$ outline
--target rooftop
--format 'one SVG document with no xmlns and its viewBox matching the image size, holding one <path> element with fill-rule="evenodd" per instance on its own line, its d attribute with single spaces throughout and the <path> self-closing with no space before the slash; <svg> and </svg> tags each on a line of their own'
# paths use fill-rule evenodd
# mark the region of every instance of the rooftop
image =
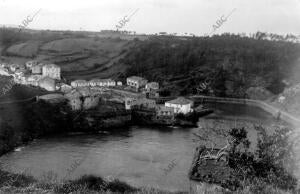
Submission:
<svg viewBox="0 0 300 194">
<path fill-rule="evenodd" d="M 183 105 L 187 104 L 191 104 L 194 102 L 191 100 L 187 99 L 183 97 L 179 97 L 173 100 L 165 102 L 167 103 L 174 104 L 179 104 Z"/>
<path fill-rule="evenodd" d="M 111 82 L 114 80 L 110 79 L 93 79 L 88 82 Z"/>
<path fill-rule="evenodd" d="M 87 83 L 87 81 L 85 80 L 76 80 L 72 81 L 72 83 Z"/>
</svg>

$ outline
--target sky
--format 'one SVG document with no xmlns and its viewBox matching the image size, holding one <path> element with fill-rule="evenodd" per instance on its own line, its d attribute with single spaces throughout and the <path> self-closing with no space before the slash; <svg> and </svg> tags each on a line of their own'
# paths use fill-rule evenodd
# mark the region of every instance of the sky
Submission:
<svg viewBox="0 0 300 194">
<path fill-rule="evenodd" d="M 258 31 L 282 34 L 292 33 L 293 34 L 300 35 L 300 0 L 194 0 L 83 0 L 0 0 L 0 24 L 19 25 L 28 17 L 38 13 L 26 27 L 34 29 L 67 30 L 75 30 L 98 31 L 105 29 L 111 29 L 115 30 L 121 19 L 136 12 L 126 23 L 120 30 L 136 31 L 138 33 L 152 34 L 160 32 L 164 32 L 181 34 L 186 33 L 192 33 L 196 35 L 203 35 L 212 33 L 217 34 L 226 32 L 235 33 L 254 33 Z M 231 14 L 213 33 L 213 26 L 217 26 L 217 21 Z"/>
</svg>

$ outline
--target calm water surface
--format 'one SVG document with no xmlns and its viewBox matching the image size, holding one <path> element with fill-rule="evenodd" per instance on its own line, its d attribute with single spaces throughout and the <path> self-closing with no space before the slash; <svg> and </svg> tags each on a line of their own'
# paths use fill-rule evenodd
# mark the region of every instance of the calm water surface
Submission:
<svg viewBox="0 0 300 194">
<path fill-rule="evenodd" d="M 104 177 L 114 177 L 135 186 L 145 186 L 171 190 L 188 190 L 190 184 L 187 176 L 193 157 L 194 151 L 199 142 L 194 134 L 202 131 L 202 129 L 211 125 L 219 127 L 231 127 L 239 125 L 247 125 L 247 129 L 250 137 L 255 137 L 252 122 L 271 126 L 279 123 L 267 113 L 257 108 L 237 105 L 230 105 L 218 104 L 217 106 L 210 105 L 216 109 L 215 113 L 207 117 L 199 119 L 199 128 L 158 128 L 134 126 L 116 133 L 112 133 L 93 135 L 68 135 L 68 136 L 37 140 L 22 149 L 8 154 L 0 158 L 0 162 L 5 163 L 5 169 L 15 172 L 20 172 L 24 171 L 38 178 L 42 177 L 49 172 L 56 174 L 59 179 L 65 178 L 69 179 L 73 179 L 81 175 L 88 174 L 98 175 Z M 168 165 L 173 161 L 175 165 L 165 173 L 164 169 L 168 169 Z M 71 165 L 81 160 L 81 163 L 72 168 Z M 68 176 L 68 169 L 72 169 Z"/>
</svg>

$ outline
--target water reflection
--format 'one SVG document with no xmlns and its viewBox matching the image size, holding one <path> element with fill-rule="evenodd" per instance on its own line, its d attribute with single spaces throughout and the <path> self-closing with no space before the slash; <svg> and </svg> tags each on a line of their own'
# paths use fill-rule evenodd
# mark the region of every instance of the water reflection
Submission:
<svg viewBox="0 0 300 194">
<path fill-rule="evenodd" d="M 283 124 L 275 120 L 268 114 L 259 109 L 242 106 L 238 108 L 234 105 L 219 105 L 217 111 L 213 114 L 207 117 L 199 119 L 199 128 L 168 128 L 164 127 L 160 128 L 135 126 L 112 133 L 92 135 L 73 135 L 37 140 L 24 148 L 19 152 L 13 152 L 0 158 L 0 161 L 6 164 L 8 170 L 15 172 L 19 172 L 25 169 L 29 169 L 29 173 L 37 177 L 44 177 L 46 172 L 51 172 L 61 179 L 66 176 L 70 167 L 75 160 L 85 158 L 67 177 L 72 179 L 85 174 L 89 174 L 98 175 L 104 177 L 114 177 L 127 182 L 135 186 L 145 186 L 154 187 L 171 190 L 188 190 L 189 186 L 189 181 L 187 174 L 191 164 L 195 148 L 199 144 L 211 145 L 209 141 L 203 140 L 199 140 L 194 134 L 210 135 L 214 137 L 213 141 L 220 145 L 224 143 L 224 138 L 213 129 L 219 128 L 228 129 L 235 126 L 237 127 L 244 126 L 247 130 L 251 139 L 255 141 L 255 132 L 253 129 L 253 123 L 266 125 L 271 129 L 273 125 Z M 164 171 L 173 160 L 177 161 L 175 166 L 167 173 Z"/>
</svg>

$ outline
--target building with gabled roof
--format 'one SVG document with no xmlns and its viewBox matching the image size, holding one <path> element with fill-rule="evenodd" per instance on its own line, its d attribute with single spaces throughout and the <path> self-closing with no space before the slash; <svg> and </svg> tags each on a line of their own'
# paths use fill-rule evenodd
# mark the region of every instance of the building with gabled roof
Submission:
<svg viewBox="0 0 300 194">
<path fill-rule="evenodd" d="M 165 102 L 165 106 L 168 107 L 174 108 L 174 112 L 177 113 L 181 113 L 185 114 L 189 113 L 193 111 L 192 107 L 193 105 L 193 101 L 185 98 L 183 97 L 179 97 L 175 99 L 170 101 Z"/>
<path fill-rule="evenodd" d="M 116 86 L 116 82 L 114 80 L 110 79 L 93 79 L 89 81 L 89 85 L 93 87 L 98 86 L 105 87 Z"/>
<path fill-rule="evenodd" d="M 85 80 L 75 80 L 71 82 L 71 86 L 74 88 L 81 87 L 88 87 L 89 86 L 89 82 L 88 82 Z"/>
<path fill-rule="evenodd" d="M 132 77 L 128 77 L 126 81 L 127 81 L 127 85 L 132 87 L 138 90 L 139 88 L 144 87 L 147 83 L 149 81 L 144 78 L 136 76 L 130 76 Z"/>
<path fill-rule="evenodd" d="M 42 67 L 42 72 L 43 76 L 47 76 L 54 79 L 60 80 L 61 78 L 61 68 L 58 66 L 54 64 L 47 64 Z"/>
</svg>

